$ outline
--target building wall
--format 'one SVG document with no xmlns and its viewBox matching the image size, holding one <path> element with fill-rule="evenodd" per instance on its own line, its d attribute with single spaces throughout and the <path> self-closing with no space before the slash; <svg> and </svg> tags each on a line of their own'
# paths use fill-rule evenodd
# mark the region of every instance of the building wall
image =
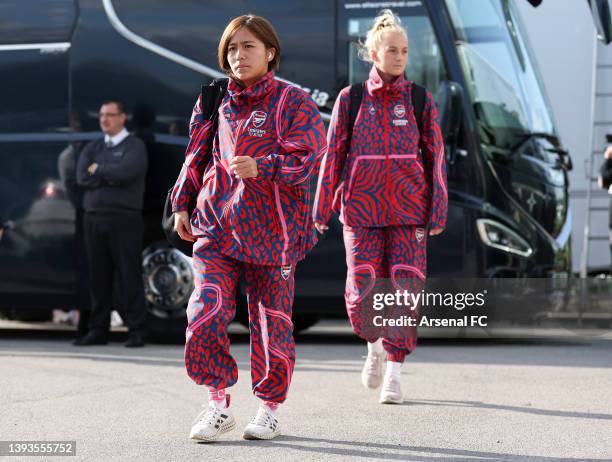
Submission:
<svg viewBox="0 0 612 462">
<path fill-rule="evenodd" d="M 563 144 L 570 152 L 575 167 L 570 174 L 570 203 L 573 215 L 573 271 L 579 271 L 583 244 L 587 203 L 586 198 L 588 161 L 593 150 L 598 154 L 594 172 L 598 169 L 602 159 L 602 150 L 605 144 L 605 133 L 612 133 L 612 46 L 603 46 L 597 41 L 594 24 L 587 3 L 583 1 L 562 1 L 544 0 L 538 8 L 534 8 L 525 0 L 513 0 L 517 6 L 521 15 L 538 62 Z M 589 267 L 604 267 L 610 265 L 610 254 L 607 241 L 590 241 Z M 607 235 L 608 212 L 593 212 L 591 220 L 591 235 Z M 594 205 L 608 205 L 608 194 L 603 190 L 594 190 Z M 593 100 L 595 84 L 597 89 L 597 98 Z"/>
</svg>

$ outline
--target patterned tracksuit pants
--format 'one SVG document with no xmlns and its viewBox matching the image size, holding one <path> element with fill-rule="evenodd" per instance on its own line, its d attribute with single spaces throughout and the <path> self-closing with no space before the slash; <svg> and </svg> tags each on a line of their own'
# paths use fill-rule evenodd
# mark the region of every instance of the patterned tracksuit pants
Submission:
<svg viewBox="0 0 612 462">
<path fill-rule="evenodd" d="M 427 231 L 425 227 L 405 225 L 373 228 L 344 226 L 343 231 L 348 269 L 345 296 L 347 312 L 354 330 L 362 338 L 368 341 L 375 341 L 378 337 L 372 338 L 365 323 L 366 316 L 360 302 L 374 286 L 377 279 L 387 278 L 395 288 L 404 288 L 407 283 L 411 291 L 420 292 L 424 284 L 426 275 L 426 257 Z M 389 361 L 402 362 L 416 347 L 417 338 L 416 328 L 412 328 L 409 335 L 407 329 L 401 330 L 402 335 L 391 338 L 383 338 L 383 345 Z"/>
<path fill-rule="evenodd" d="M 205 238 L 199 238 L 194 245 L 193 260 L 195 288 L 187 307 L 188 325 L 186 334 L 185 363 L 188 375 L 198 384 L 224 390 L 236 383 L 238 374 L 236 362 L 229 352 L 230 345 L 227 330 L 229 324 L 235 316 L 235 292 L 240 273 L 244 274 L 248 303 L 250 338 L 251 375 L 253 394 L 264 401 L 282 403 L 286 400 L 295 362 L 295 349 L 291 316 L 294 291 L 294 264 L 290 267 L 255 265 L 236 260 L 220 253 L 214 243 Z"/>
</svg>

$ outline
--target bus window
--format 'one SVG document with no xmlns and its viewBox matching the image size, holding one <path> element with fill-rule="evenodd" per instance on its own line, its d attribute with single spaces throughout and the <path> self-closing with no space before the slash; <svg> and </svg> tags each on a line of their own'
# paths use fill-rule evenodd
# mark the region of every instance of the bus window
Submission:
<svg viewBox="0 0 612 462">
<path fill-rule="evenodd" d="M 0 15 L 2 27 L 0 27 L 0 45 L 15 45 L 69 42 L 76 18 L 76 8 L 74 0 L 3 0 L 0 4 Z"/>
<path fill-rule="evenodd" d="M 67 293 L 72 289 L 73 280 L 72 261 L 75 213 L 58 170 L 58 157 L 69 145 L 70 141 L 28 141 L 29 135 L 23 135 L 21 141 L 15 142 L 0 135 L 0 223 L 6 230 L 0 243 L 0 293 L 7 294 L 20 291 L 26 284 L 32 292 Z"/>
<path fill-rule="evenodd" d="M 0 66 L 3 84 L 0 88 L 0 133 L 45 131 L 66 128 L 68 119 L 69 75 L 69 53 L 71 36 L 77 16 L 75 0 L 2 0 L 0 4 Z"/>
<path fill-rule="evenodd" d="M 439 45 L 426 10 L 423 4 L 419 1 L 405 2 L 406 6 L 392 9 L 400 18 L 408 33 L 409 47 L 409 57 L 405 75 L 408 79 L 424 86 L 437 98 L 440 81 L 446 79 L 446 72 Z M 358 56 L 359 43 L 364 43 L 367 32 L 381 8 L 366 8 L 367 4 L 361 4 L 360 8 L 353 8 L 351 2 L 341 2 L 339 16 L 339 25 L 340 43 L 345 36 L 347 41 L 344 45 L 339 44 L 344 51 L 340 53 L 340 60 L 348 48 L 347 64 L 348 72 L 346 84 L 351 84 L 367 80 L 371 64 L 362 60 Z"/>
<path fill-rule="evenodd" d="M 448 0 L 446 1 L 457 39 L 457 50 L 468 82 L 467 91 L 472 101 L 484 140 L 488 143 L 505 148 L 513 147 L 526 133 L 535 132 L 546 133 L 552 135 L 556 133 L 551 109 L 543 89 L 534 60 L 531 55 L 526 35 L 521 28 L 520 19 L 512 3 L 507 0 L 484 0 L 478 2 L 478 8 L 474 8 L 473 2 L 462 0 Z"/>
</svg>

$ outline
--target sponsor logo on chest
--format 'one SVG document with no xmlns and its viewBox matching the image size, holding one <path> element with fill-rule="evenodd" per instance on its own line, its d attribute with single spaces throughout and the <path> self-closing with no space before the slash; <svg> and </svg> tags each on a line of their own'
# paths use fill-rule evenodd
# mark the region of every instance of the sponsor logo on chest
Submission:
<svg viewBox="0 0 612 462">
<path fill-rule="evenodd" d="M 406 110 L 404 105 L 400 104 L 398 104 L 394 106 L 393 112 L 395 117 L 396 117 L 393 121 L 393 125 L 396 126 L 404 126 L 408 124 L 408 120 L 405 118 L 406 114 Z"/>
<path fill-rule="evenodd" d="M 266 134 L 266 130 L 261 128 L 265 123 L 268 117 L 267 113 L 263 111 L 253 111 L 250 118 L 251 127 L 248 130 L 249 135 L 257 137 L 262 137 Z"/>
</svg>

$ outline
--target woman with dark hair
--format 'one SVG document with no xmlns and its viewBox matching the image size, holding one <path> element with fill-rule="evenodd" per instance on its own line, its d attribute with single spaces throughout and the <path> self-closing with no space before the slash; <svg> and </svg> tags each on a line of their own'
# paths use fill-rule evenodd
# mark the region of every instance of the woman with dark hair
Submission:
<svg viewBox="0 0 612 462">
<path fill-rule="evenodd" d="M 172 200 L 176 229 L 182 239 L 194 242 L 193 257 L 195 288 L 189 303 L 185 355 L 186 372 L 198 384 L 208 388 L 208 404 L 193 423 L 190 438 L 211 442 L 235 426 L 227 390 L 237 381 L 237 365 L 230 353 L 227 329 L 235 314 L 235 292 L 239 276 L 243 274 L 247 293 L 251 340 L 251 373 L 253 394 L 261 400 L 259 411 L 243 433 L 244 439 L 270 439 L 279 435 L 278 406 L 286 400 L 295 361 L 292 315 L 295 266 L 315 244 L 316 233 L 310 214 L 310 180 L 317 168 L 326 145 L 324 126 L 317 108 L 306 92 L 275 79 L 274 72 L 279 66 L 281 50 L 276 31 L 266 19 L 251 15 L 244 15 L 231 20 L 220 39 L 218 51 L 219 65 L 229 77 L 227 91 L 218 110 L 218 130 L 214 132 L 211 121 L 203 119 L 201 96 L 195 105 L 190 126 L 190 139 L 185 162 L 173 191 Z M 187 211 L 188 202 L 197 194 L 197 205 L 190 217 Z M 205 148 L 213 136 L 212 160 L 209 164 Z"/>
</svg>

